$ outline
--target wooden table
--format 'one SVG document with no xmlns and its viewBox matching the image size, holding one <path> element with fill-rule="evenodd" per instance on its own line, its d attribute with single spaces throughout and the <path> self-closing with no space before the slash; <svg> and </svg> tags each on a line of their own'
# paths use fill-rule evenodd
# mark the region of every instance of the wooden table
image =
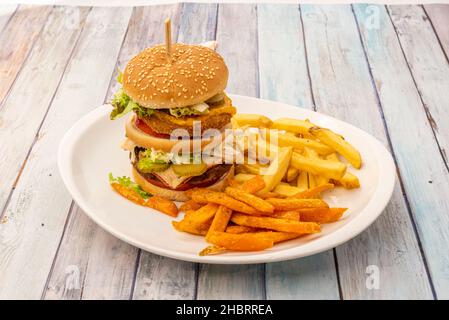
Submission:
<svg viewBox="0 0 449 320">
<path fill-rule="evenodd" d="M 449 6 L 390 6 L 348 5 L 328 6 L 306 5 L 213 5 L 182 4 L 133 8 L 0 6 L 0 232 L 0 298 L 63 299 L 316 299 L 381 299 L 449 299 L 449 181 L 448 162 L 449 136 Z M 182 42 L 195 43 L 216 39 L 230 70 L 228 92 L 276 100 L 319 111 L 349 122 L 376 136 L 391 150 L 397 165 L 397 184 L 391 201 L 384 213 L 370 228 L 351 241 L 321 254 L 292 261 L 254 265 L 203 265 L 169 259 L 142 251 L 115 238 L 93 223 L 72 200 L 59 177 L 56 161 L 56 151 L 61 138 L 77 119 L 109 99 L 117 89 L 116 69 L 124 67 L 129 58 L 144 48 L 163 41 L 162 20 L 171 16 L 174 38 Z M 380 277 L 378 287 L 370 282 L 377 273 Z"/>
</svg>

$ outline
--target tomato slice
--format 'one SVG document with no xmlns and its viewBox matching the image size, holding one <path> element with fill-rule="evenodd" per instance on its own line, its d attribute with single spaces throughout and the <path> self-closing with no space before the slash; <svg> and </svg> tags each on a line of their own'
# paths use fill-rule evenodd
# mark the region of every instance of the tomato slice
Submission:
<svg viewBox="0 0 449 320">
<path fill-rule="evenodd" d="M 146 134 L 160 138 L 169 139 L 170 137 L 170 135 L 168 134 L 164 134 L 158 133 L 155 131 L 150 127 L 142 120 L 136 117 L 135 124 L 136 127 L 140 130 L 146 133 Z"/>
</svg>

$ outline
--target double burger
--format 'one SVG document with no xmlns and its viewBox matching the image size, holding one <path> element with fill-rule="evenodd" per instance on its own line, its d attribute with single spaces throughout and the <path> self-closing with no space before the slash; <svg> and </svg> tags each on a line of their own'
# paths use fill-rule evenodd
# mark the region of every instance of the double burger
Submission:
<svg viewBox="0 0 449 320">
<path fill-rule="evenodd" d="M 146 192 L 177 201 L 187 201 L 185 191 L 197 187 L 222 190 L 233 175 L 233 165 L 215 161 L 205 162 L 201 153 L 212 140 L 216 141 L 217 135 L 224 136 L 224 130 L 229 127 L 231 118 L 236 112 L 231 101 L 224 92 L 228 78 L 228 69 L 222 57 L 212 49 L 199 45 L 189 45 L 177 43 L 172 45 L 168 53 L 166 45 L 160 45 L 146 49 L 131 59 L 117 79 L 123 86 L 114 96 L 111 102 L 114 109 L 111 113 L 111 119 L 115 119 L 128 113 L 133 112 L 125 124 L 126 139 L 122 146 L 130 153 L 133 179 Z M 205 138 L 201 133 L 210 130 L 217 133 L 214 137 Z M 200 124 L 200 135 L 197 129 Z"/>
</svg>

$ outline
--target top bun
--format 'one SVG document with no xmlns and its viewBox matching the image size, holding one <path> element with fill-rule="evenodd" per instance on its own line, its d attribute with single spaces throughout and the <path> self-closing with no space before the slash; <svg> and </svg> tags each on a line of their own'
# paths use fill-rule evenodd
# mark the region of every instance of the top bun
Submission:
<svg viewBox="0 0 449 320">
<path fill-rule="evenodd" d="M 177 43 L 171 46 L 171 63 L 167 58 L 165 45 L 158 45 L 144 50 L 128 62 L 123 74 L 123 90 L 131 99 L 143 107 L 158 109 L 184 107 L 200 103 L 205 101 L 224 90 L 227 84 L 228 76 L 228 69 L 222 57 L 210 48 L 198 45 L 189 45 Z"/>
</svg>

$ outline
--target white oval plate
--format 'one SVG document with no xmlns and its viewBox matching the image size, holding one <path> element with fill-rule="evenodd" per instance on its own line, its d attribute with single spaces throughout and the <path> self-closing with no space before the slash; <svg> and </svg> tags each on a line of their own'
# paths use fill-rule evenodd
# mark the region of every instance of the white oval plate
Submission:
<svg viewBox="0 0 449 320">
<path fill-rule="evenodd" d="M 337 246 L 353 238 L 369 226 L 382 213 L 392 194 L 395 181 L 395 167 L 391 155 L 378 140 L 361 130 L 349 124 L 325 115 L 297 107 L 260 99 L 232 95 L 233 103 L 240 113 L 256 113 L 265 115 L 273 119 L 284 117 L 303 119 L 307 118 L 318 125 L 329 128 L 341 134 L 360 151 L 363 159 L 362 170 L 351 170 L 360 178 L 361 189 L 349 190 L 338 188 L 325 194 L 324 198 L 331 206 L 348 207 L 349 209 L 340 221 L 324 225 L 320 234 L 311 235 L 278 244 L 268 250 L 256 252 L 230 252 L 224 254 L 200 257 L 197 253 L 207 245 L 203 237 L 178 232 L 172 228 L 172 218 L 148 208 L 136 205 L 115 193 L 108 184 L 108 173 L 112 172 L 114 176 L 123 175 L 130 176 L 130 164 L 128 154 L 119 147 L 124 138 L 124 123 L 127 119 L 109 120 L 110 106 L 102 106 L 83 117 L 66 133 L 59 146 L 58 161 L 61 176 L 67 188 L 76 202 L 92 220 L 115 236 L 133 245 L 150 252 L 169 257 L 189 261 L 207 263 L 234 264 L 264 263 L 292 259 L 312 255 Z"/>
</svg>

